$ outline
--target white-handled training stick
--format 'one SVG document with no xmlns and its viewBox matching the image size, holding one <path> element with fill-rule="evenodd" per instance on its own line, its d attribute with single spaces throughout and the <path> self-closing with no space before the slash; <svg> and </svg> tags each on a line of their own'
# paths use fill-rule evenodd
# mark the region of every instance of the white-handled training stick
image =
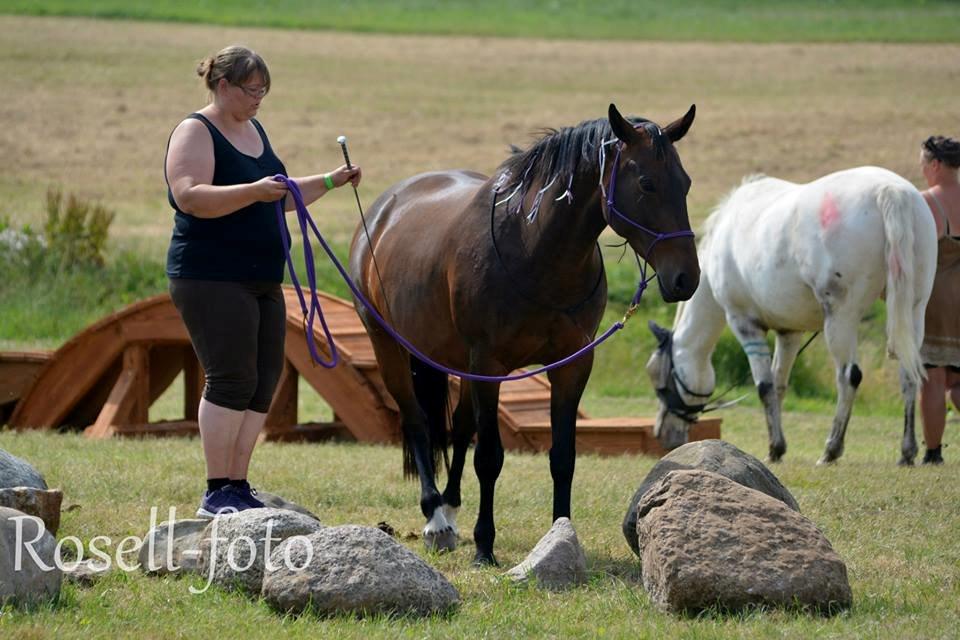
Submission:
<svg viewBox="0 0 960 640">
<path fill-rule="evenodd" d="M 353 186 L 356 202 L 360 215 L 367 242 L 371 250 L 371 257 L 377 276 L 381 293 L 385 304 L 388 318 L 392 318 L 392 313 L 386 293 L 383 286 L 383 280 L 373 247 L 362 206 L 360 202 L 357 186 Z M 341 134 L 336 140 L 341 147 L 345 162 L 348 169 L 352 169 L 352 166 L 347 148 L 347 137 Z"/>
<path fill-rule="evenodd" d="M 342 135 L 337 138 L 338 143 L 341 147 L 345 162 L 348 169 L 352 169 L 352 165 L 349 156 L 347 148 L 347 140 L 346 136 Z"/>
</svg>

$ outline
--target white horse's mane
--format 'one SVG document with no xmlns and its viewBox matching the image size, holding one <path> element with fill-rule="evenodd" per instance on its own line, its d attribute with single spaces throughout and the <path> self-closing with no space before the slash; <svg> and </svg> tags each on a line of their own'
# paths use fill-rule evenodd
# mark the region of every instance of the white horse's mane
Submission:
<svg viewBox="0 0 960 640">
<path fill-rule="evenodd" d="M 740 184 L 729 191 L 723 196 L 713 208 L 705 221 L 703 231 L 701 235 L 701 248 L 705 247 L 711 231 L 719 215 L 733 197 L 740 189 L 746 185 L 754 183 L 769 177 L 761 172 L 745 175 Z"/>
</svg>

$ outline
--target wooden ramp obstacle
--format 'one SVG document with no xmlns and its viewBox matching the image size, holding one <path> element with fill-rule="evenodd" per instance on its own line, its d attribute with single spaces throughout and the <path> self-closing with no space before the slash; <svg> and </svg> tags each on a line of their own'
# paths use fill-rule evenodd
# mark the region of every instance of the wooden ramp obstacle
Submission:
<svg viewBox="0 0 960 640">
<path fill-rule="evenodd" d="M 52 352 L 0 352 L 0 425 L 5 424 L 24 393 L 33 383 L 42 368 L 50 358 Z"/>
<path fill-rule="evenodd" d="M 162 294 L 134 304 L 91 325 L 52 354 L 4 354 L 0 361 L 0 392 L 8 388 L 19 397 L 9 423 L 19 429 L 81 429 L 89 437 L 195 434 L 197 430 L 197 409 L 205 380 L 183 325 L 168 295 Z M 383 385 L 370 340 L 350 301 L 321 293 L 325 317 L 343 361 L 332 370 L 311 363 L 299 305 L 294 289 L 286 287 L 287 317 L 285 363 L 264 430 L 265 440 L 314 440 L 337 436 L 367 442 L 391 443 L 400 441 L 400 422 L 397 407 Z M 502 384 L 499 412 L 504 447 L 515 450 L 546 451 L 550 446 L 549 407 L 550 384 L 544 376 Z M 577 451 L 610 454 L 642 452 L 658 455 L 664 453 L 652 434 L 651 418 L 614 418 L 592 419 L 580 412 L 577 433 Z M 300 376 L 331 406 L 335 417 L 332 423 L 299 424 L 297 413 L 298 389 Z M 175 421 L 149 422 L 148 409 L 182 371 L 184 375 L 183 418 Z M 704 419 L 692 426 L 690 440 L 720 438 L 720 419 Z M 330 351 L 319 326 L 315 328 L 316 345 L 328 357 Z M 456 395 L 458 379 L 451 378 L 451 391 Z"/>
</svg>

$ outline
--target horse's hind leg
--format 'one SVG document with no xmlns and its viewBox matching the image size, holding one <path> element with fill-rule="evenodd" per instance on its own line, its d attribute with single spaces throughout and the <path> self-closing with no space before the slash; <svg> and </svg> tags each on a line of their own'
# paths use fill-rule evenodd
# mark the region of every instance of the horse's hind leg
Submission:
<svg viewBox="0 0 960 640">
<path fill-rule="evenodd" d="M 845 434 L 850 418 L 857 389 L 862 379 L 862 373 L 857 363 L 857 332 L 860 312 L 832 312 L 828 309 L 825 315 L 824 332 L 827 345 L 835 364 L 836 372 L 836 383 L 838 392 L 837 407 L 830 434 L 826 442 L 825 450 L 817 464 L 832 463 L 843 454 Z"/>
<path fill-rule="evenodd" d="M 915 433 L 915 420 L 918 385 L 917 381 L 909 377 L 901 366 L 900 371 L 900 380 L 902 397 L 904 402 L 904 428 L 901 446 L 901 458 L 898 464 L 902 466 L 912 466 L 918 451 Z M 914 309 L 914 315 L 913 320 L 916 345 L 922 344 L 923 339 L 925 316 L 925 306 L 917 305 Z"/>
<path fill-rule="evenodd" d="M 897 464 L 903 466 L 912 466 L 918 451 L 915 433 L 915 412 L 917 392 L 917 383 L 907 375 L 905 370 L 900 367 L 900 379 L 901 391 L 904 403 L 904 429 L 901 447 L 901 458 Z"/>
<path fill-rule="evenodd" d="M 410 360 L 415 397 L 425 419 L 427 435 L 426 445 L 419 443 L 414 452 L 415 457 L 424 458 L 429 464 L 429 482 L 423 494 L 428 497 L 428 506 L 421 506 L 428 521 L 423 531 L 426 548 L 441 551 L 453 551 L 457 544 L 457 533 L 454 525 L 447 521 L 442 502 L 437 506 L 437 489 L 435 483 L 435 477 L 441 458 L 446 462 L 447 421 L 448 409 L 448 375 L 411 356 Z M 421 483 L 424 477 L 421 473 Z"/>
<path fill-rule="evenodd" d="M 444 516 L 441 496 L 435 485 L 434 449 L 432 445 L 427 414 L 418 401 L 416 393 L 410 356 L 375 324 L 365 322 L 374 348 L 381 376 L 386 387 L 397 404 L 401 415 L 401 428 L 404 444 L 404 475 L 417 474 L 421 487 L 420 508 L 427 522 L 424 532 L 424 542 L 427 549 L 452 550 L 456 544 L 456 535 Z M 428 380 L 422 379 L 417 382 L 422 394 L 428 391 L 422 387 L 430 386 Z M 423 372 L 424 379 L 430 377 L 429 372 Z"/>
<path fill-rule="evenodd" d="M 461 379 L 460 386 L 460 398 L 452 418 L 452 436 L 453 452 L 448 477 L 447 485 L 443 493 L 444 516 L 457 533 L 456 520 L 461 503 L 461 482 L 467 451 L 476 429 L 473 406 L 471 400 L 470 381 Z"/>
<path fill-rule="evenodd" d="M 766 338 L 766 330 L 753 319 L 742 316 L 728 315 L 728 323 L 747 355 L 759 396 L 764 406 L 769 438 L 769 461 L 774 462 L 780 461 L 786 450 L 786 444 L 781 422 L 780 405 L 777 395 L 771 363 L 771 357 Z"/>
</svg>

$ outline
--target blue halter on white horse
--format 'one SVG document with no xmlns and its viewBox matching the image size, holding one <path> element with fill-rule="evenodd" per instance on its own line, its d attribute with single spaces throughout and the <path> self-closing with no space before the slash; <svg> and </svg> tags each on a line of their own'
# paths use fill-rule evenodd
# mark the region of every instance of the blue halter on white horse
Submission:
<svg viewBox="0 0 960 640">
<path fill-rule="evenodd" d="M 770 460 L 778 461 L 787 450 L 781 424 L 781 407 L 787 383 L 805 331 L 822 330 L 836 367 L 838 406 L 821 464 L 840 458 L 855 392 L 863 377 L 857 359 L 858 324 L 876 298 L 886 295 L 888 352 L 899 358 L 905 413 L 901 464 L 912 464 L 917 451 L 914 432 L 914 405 L 917 386 L 924 374 L 919 352 L 924 330 L 924 315 L 936 268 L 937 240 L 934 221 L 922 196 L 912 184 L 892 172 L 877 167 L 863 167 L 832 173 L 805 185 L 768 177 L 749 177 L 722 202 L 707 221 L 707 233 L 700 246 L 701 284 L 692 298 L 678 307 L 673 332 L 651 325 L 660 345 L 646 366 L 661 402 L 654 429 L 665 446 L 672 448 L 686 442 L 688 425 L 703 409 L 716 385 L 710 358 L 726 322 L 748 355 L 751 371 L 766 412 Z M 770 329 L 776 332 L 776 345 L 772 360 L 765 336 Z"/>
</svg>

